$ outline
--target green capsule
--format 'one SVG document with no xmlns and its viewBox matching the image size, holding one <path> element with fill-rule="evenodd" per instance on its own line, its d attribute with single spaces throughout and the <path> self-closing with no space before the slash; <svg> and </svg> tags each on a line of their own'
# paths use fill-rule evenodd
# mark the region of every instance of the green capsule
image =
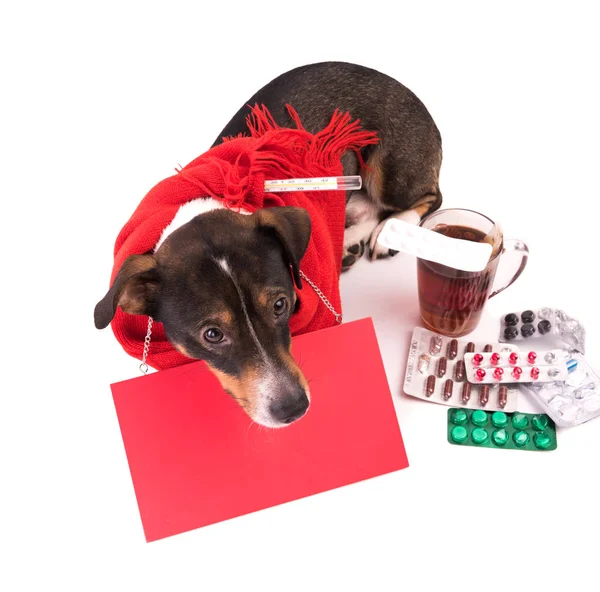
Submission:
<svg viewBox="0 0 600 592">
<path fill-rule="evenodd" d="M 471 420 L 475 425 L 480 426 L 486 425 L 488 420 L 488 416 L 486 412 L 482 410 L 475 410 L 471 416 Z"/>
<path fill-rule="evenodd" d="M 488 435 L 487 431 L 482 428 L 478 427 L 473 430 L 471 434 L 472 441 L 476 444 L 484 444 L 488 439 Z"/>
<path fill-rule="evenodd" d="M 516 431 L 513 435 L 513 440 L 516 446 L 520 447 L 524 447 L 528 443 L 530 439 L 528 434 L 524 431 Z"/>
<path fill-rule="evenodd" d="M 465 441 L 468 437 L 468 433 L 465 427 L 457 425 L 452 428 L 451 433 L 451 437 L 453 441 L 457 443 L 461 443 Z"/>
<path fill-rule="evenodd" d="M 535 415 L 532 419 L 532 425 L 534 429 L 541 432 L 545 430 L 548 426 L 548 417 L 545 415 Z"/>
<path fill-rule="evenodd" d="M 528 419 L 527 415 L 520 413 L 515 413 L 512 418 L 512 423 L 513 427 L 519 430 L 525 429 L 528 425 Z"/>
<path fill-rule="evenodd" d="M 462 409 L 454 409 L 451 414 L 451 420 L 453 424 L 458 425 L 462 425 L 468 422 L 468 416 L 466 412 Z"/>
<path fill-rule="evenodd" d="M 545 432 L 535 432 L 534 439 L 534 444 L 536 448 L 544 450 L 550 447 L 552 440 L 550 436 Z"/>
<path fill-rule="evenodd" d="M 508 442 L 509 438 L 508 432 L 504 429 L 499 429 L 494 431 L 492 435 L 492 439 L 495 444 L 499 446 L 504 446 Z"/>
<path fill-rule="evenodd" d="M 505 412 L 497 411 L 492 414 L 492 424 L 496 427 L 502 427 L 506 426 L 508 422 L 508 418 Z"/>
</svg>

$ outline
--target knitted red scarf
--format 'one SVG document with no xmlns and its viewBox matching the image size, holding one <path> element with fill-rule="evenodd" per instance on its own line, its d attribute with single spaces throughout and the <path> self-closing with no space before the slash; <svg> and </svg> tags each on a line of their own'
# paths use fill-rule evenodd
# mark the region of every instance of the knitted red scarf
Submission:
<svg viewBox="0 0 600 592">
<path fill-rule="evenodd" d="M 346 150 L 358 151 L 361 147 L 378 142 L 375 132 L 362 131 L 358 120 L 352 121 L 349 115 L 336 111 L 327 127 L 315 134 L 308 133 L 302 126 L 297 114 L 291 107 L 286 106 L 298 129 L 280 128 L 266 108 L 255 106 L 247 120 L 250 135 L 227 139 L 194 160 L 175 175 L 160 182 L 146 195 L 116 239 L 111 284 L 128 255 L 152 252 L 162 233 L 182 205 L 196 198 L 209 196 L 224 201 L 227 207 L 244 209 L 248 211 L 277 206 L 295 206 L 307 209 L 312 223 L 312 235 L 306 252 L 301 262 L 301 269 L 324 293 L 336 311 L 341 312 L 339 286 L 345 215 L 345 191 L 264 193 L 264 180 L 306 177 L 337 176 L 342 174 L 341 157 Z M 304 282 L 302 290 L 297 291 L 301 304 L 299 311 L 291 317 L 290 325 L 292 336 L 332 326 L 336 320 L 311 287 Z M 119 307 L 111 324 L 115 336 L 127 353 L 141 360 L 149 317 L 125 313 Z M 157 369 L 165 369 L 193 361 L 176 351 L 166 339 L 162 324 L 154 323 L 148 364 Z"/>
</svg>

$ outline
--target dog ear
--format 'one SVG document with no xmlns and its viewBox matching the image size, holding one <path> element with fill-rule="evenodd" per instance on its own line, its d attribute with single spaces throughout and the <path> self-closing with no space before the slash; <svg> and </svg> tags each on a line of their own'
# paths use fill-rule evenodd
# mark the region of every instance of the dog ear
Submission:
<svg viewBox="0 0 600 592">
<path fill-rule="evenodd" d="M 308 246 L 311 234 L 311 220 L 307 211 L 302 208 L 282 206 L 258 210 L 255 214 L 259 228 L 273 233 L 282 245 L 286 261 L 291 267 L 295 283 L 298 288 L 302 287 L 299 264 Z"/>
<path fill-rule="evenodd" d="M 133 255 L 126 259 L 118 273 L 112 285 L 102 300 L 96 305 L 94 313 L 95 327 L 101 329 L 107 327 L 114 317 L 118 305 L 126 312 L 133 314 L 145 314 L 153 317 L 154 300 L 159 287 L 159 282 L 156 259 L 151 255 Z"/>
</svg>

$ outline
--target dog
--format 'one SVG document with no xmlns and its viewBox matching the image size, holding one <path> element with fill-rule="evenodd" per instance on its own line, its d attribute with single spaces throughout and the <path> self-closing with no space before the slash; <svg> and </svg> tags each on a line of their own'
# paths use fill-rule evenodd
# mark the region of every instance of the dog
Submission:
<svg viewBox="0 0 600 592">
<path fill-rule="evenodd" d="M 303 417 L 310 405 L 309 384 L 290 353 L 291 342 L 290 321 L 300 305 L 296 289 L 302 287 L 300 264 L 311 238 L 311 218 L 306 209 L 291 207 L 264 208 L 252 213 L 225 208 L 221 202 L 201 195 L 182 206 L 162 234 L 153 252 L 130 256 L 123 264 L 108 292 L 95 308 L 95 326 L 105 328 L 113 319 L 119 306 L 126 313 L 148 315 L 161 322 L 171 346 L 188 358 L 204 360 L 227 391 L 256 423 L 273 428 L 285 427 Z M 231 119 L 212 146 L 219 146 L 224 139 L 246 133 L 250 105 L 264 105 L 280 127 L 294 127 L 293 117 L 286 105 L 293 105 L 307 132 L 315 133 L 325 128 L 337 109 L 359 119 L 364 129 L 376 132 L 380 141 L 357 152 L 349 150 L 342 155 L 343 175 L 362 175 L 363 189 L 347 193 L 341 270 L 347 272 L 366 252 L 371 260 L 393 256 L 395 252 L 381 247 L 376 241 L 387 219 L 396 218 L 416 224 L 443 203 L 438 181 L 442 158 L 441 135 L 425 106 L 411 91 L 386 74 L 358 65 L 340 62 L 325 62 L 300 67 L 279 76 L 256 93 Z"/>
</svg>

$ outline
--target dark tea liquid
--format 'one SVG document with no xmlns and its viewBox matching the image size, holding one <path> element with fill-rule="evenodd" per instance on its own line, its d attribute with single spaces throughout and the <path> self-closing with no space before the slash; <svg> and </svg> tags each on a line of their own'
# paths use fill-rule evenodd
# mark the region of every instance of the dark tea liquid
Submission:
<svg viewBox="0 0 600 592">
<path fill-rule="evenodd" d="M 422 320 L 427 328 L 454 337 L 459 337 L 472 331 L 478 324 L 482 311 L 491 290 L 499 258 L 496 255 L 482 272 L 466 272 L 417 258 L 417 267 L 420 305 Z M 432 230 L 451 237 L 478 242 L 485 242 L 486 234 L 479 230 L 469 227 L 454 225 L 440 225 Z"/>
</svg>

